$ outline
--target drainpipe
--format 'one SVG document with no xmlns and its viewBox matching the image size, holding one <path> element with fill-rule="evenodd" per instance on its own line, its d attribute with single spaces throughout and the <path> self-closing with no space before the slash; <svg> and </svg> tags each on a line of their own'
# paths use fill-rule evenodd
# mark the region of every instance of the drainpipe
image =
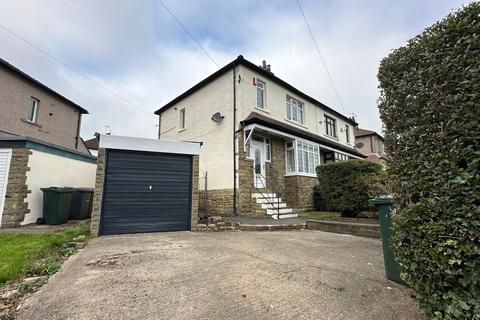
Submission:
<svg viewBox="0 0 480 320">
<path fill-rule="evenodd" d="M 79 138 L 80 133 L 81 121 L 82 113 L 80 112 L 78 113 L 77 126 L 77 131 L 75 141 L 75 149 L 78 149 L 78 147 L 80 136 Z"/>
<path fill-rule="evenodd" d="M 232 82 L 233 88 L 233 177 L 233 209 L 232 216 L 237 216 L 237 185 L 236 187 L 237 179 L 237 171 L 236 167 L 237 163 L 236 158 L 236 106 L 236 83 L 235 85 L 236 77 L 236 60 L 233 63 L 233 78 Z"/>
</svg>

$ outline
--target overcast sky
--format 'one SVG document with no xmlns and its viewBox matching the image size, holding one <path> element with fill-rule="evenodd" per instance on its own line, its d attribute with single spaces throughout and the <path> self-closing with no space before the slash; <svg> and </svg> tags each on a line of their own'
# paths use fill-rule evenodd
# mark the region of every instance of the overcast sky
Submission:
<svg viewBox="0 0 480 320">
<path fill-rule="evenodd" d="M 152 114 L 158 108 L 215 71 L 216 67 L 156 0 L 14 0 L 0 0 L 0 24 L 131 102 L 143 111 L 138 110 L 12 36 L 0 28 L 0 57 L 6 60 L 87 109 L 91 113 L 83 118 L 82 136 L 87 140 L 96 131 L 104 133 L 108 125 L 113 134 L 155 138 L 157 118 Z M 380 60 L 393 49 L 402 45 L 410 38 L 468 1 L 456 0 L 404 0 L 400 1 L 316 0 L 300 0 L 343 103 L 341 107 L 315 49 L 295 0 L 267 1 L 216 0 L 188 1 L 162 0 L 217 62 L 222 66 L 242 54 L 246 59 L 259 64 L 263 58 L 270 63 L 276 75 L 308 94 L 346 115 L 355 114 L 361 127 L 381 131 L 381 125 L 376 106 L 378 93 L 376 76 Z"/>
</svg>

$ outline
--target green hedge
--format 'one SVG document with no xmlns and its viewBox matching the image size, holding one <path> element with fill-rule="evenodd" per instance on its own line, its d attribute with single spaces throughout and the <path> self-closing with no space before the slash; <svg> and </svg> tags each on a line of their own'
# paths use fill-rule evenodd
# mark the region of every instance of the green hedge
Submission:
<svg viewBox="0 0 480 320">
<path fill-rule="evenodd" d="M 319 184 L 314 191 L 314 203 L 316 210 L 339 211 L 344 216 L 354 217 L 360 212 L 369 208 L 368 200 L 373 196 L 378 194 L 379 179 L 382 173 L 382 167 L 374 163 L 362 160 L 346 160 L 348 161 L 335 162 L 324 164 L 317 167 L 317 173 L 319 180 Z"/>
<path fill-rule="evenodd" d="M 379 110 L 386 132 L 386 147 L 391 160 L 388 164 L 388 173 L 398 206 L 394 221 L 394 249 L 402 270 L 402 278 L 415 290 L 417 299 L 429 318 L 436 319 L 480 319 L 480 105 L 480 4 L 476 2 L 468 5 L 427 29 L 420 35 L 409 41 L 406 46 L 395 50 L 381 62 L 378 77 L 380 82 L 381 96 L 379 100 Z"/>
</svg>

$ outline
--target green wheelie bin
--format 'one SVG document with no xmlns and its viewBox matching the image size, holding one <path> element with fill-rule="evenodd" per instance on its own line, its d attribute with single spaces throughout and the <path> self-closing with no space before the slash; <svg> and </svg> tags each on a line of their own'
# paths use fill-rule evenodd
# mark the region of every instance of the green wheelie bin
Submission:
<svg viewBox="0 0 480 320">
<path fill-rule="evenodd" d="M 405 285 L 405 282 L 401 279 L 400 274 L 400 268 L 394 257 L 393 251 L 391 247 L 391 238 L 393 233 L 392 228 L 391 212 L 394 207 L 394 202 L 392 197 L 388 196 L 383 196 L 372 199 L 368 202 L 377 207 L 380 223 L 380 227 L 382 242 L 384 261 L 386 276 L 389 279 L 398 283 Z"/>
<path fill-rule="evenodd" d="M 68 220 L 71 203 L 71 200 L 74 190 L 75 189 L 63 187 L 49 187 L 47 188 L 40 188 L 43 192 L 43 218 L 45 224 L 54 225 L 63 224 L 67 222 Z"/>
</svg>

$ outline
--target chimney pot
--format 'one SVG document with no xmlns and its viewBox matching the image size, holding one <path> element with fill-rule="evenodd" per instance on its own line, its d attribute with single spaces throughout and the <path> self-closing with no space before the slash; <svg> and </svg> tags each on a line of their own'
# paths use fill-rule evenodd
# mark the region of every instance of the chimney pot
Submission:
<svg viewBox="0 0 480 320">
<path fill-rule="evenodd" d="M 271 71 L 271 66 L 272 65 L 268 64 L 266 69 L 269 71 Z"/>
<path fill-rule="evenodd" d="M 267 60 L 263 60 L 262 62 L 262 66 L 265 70 L 267 66 L 266 61 Z"/>
</svg>

